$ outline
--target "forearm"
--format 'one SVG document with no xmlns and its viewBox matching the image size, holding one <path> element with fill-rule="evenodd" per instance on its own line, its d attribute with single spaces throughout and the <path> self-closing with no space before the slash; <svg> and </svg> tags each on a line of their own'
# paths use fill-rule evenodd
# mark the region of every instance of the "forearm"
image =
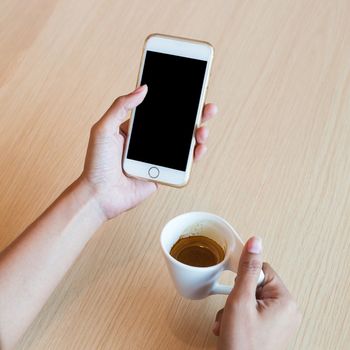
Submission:
<svg viewBox="0 0 350 350">
<path fill-rule="evenodd" d="M 104 215 L 94 198 L 90 188 L 81 180 L 77 180 L 32 224 L 0 255 L 0 349 L 7 349 L 13 347 L 43 306 L 54 289 L 80 253 L 93 234 L 102 224 L 105 220 Z"/>
</svg>

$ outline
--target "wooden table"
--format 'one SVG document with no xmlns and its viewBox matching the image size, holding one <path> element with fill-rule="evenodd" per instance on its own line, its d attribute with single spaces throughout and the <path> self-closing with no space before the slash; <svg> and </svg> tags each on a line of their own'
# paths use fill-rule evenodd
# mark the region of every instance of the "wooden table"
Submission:
<svg viewBox="0 0 350 350">
<path fill-rule="evenodd" d="M 279 272 L 304 312 L 303 325 L 288 349 L 349 349 L 350 335 L 350 258 L 350 2 L 346 0 L 177 1 L 53 0 L 2 0 L 0 4 L 0 230 L 0 247 L 4 248 L 81 173 L 90 127 L 118 95 L 134 88 L 144 39 L 149 33 L 158 32 L 206 40 L 212 43 L 216 49 L 208 100 L 217 102 L 220 110 L 218 118 L 210 123 L 209 151 L 205 159 L 194 167 L 190 184 L 181 190 L 164 187 L 145 203 L 108 223 L 96 234 L 50 299 L 19 345 L 17 349 L 214 349 L 216 341 L 210 330 L 216 313 L 224 305 L 225 296 L 213 296 L 201 301 L 186 301 L 176 294 L 167 272 L 158 243 L 161 228 L 171 218 L 186 211 L 203 210 L 216 213 L 228 219 L 246 240 L 252 233 L 263 236 L 265 257 Z M 232 275 L 224 275 L 224 280 L 231 283 Z"/>
</svg>

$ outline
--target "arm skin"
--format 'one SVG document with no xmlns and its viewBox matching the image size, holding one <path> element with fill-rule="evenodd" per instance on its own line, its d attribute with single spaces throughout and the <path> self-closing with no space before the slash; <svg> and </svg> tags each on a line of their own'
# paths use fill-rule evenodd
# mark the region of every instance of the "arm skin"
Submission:
<svg viewBox="0 0 350 350">
<path fill-rule="evenodd" d="M 92 128 L 82 175 L 60 195 L 54 203 L 9 246 L 0 255 L 0 349 L 5 350 L 13 348 L 45 303 L 57 285 L 79 255 L 96 230 L 106 221 L 137 205 L 157 190 L 157 186 L 153 183 L 125 177 L 121 165 L 127 123 L 123 123 L 128 111 L 142 102 L 147 93 L 147 86 L 143 86 L 127 95 L 117 98 L 109 109 Z M 196 145 L 193 159 L 198 160 L 205 153 L 208 130 L 204 125 L 196 130 Z M 203 109 L 202 122 L 208 120 L 216 114 L 217 109 L 214 104 L 206 104 Z"/>
<path fill-rule="evenodd" d="M 105 217 L 98 204 L 92 195 L 89 186 L 79 179 L 66 189 L 52 205 L 13 242 L 0 256 L 0 311 L 1 349 L 12 348 L 33 320 L 57 285 L 94 233 L 105 221 Z"/>
</svg>

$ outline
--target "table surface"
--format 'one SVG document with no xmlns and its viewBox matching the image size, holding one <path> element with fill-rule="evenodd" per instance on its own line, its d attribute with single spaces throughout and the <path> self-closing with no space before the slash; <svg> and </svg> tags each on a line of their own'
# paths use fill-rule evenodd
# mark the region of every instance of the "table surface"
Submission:
<svg viewBox="0 0 350 350">
<path fill-rule="evenodd" d="M 17 349 L 214 349 L 216 341 L 210 330 L 216 313 L 224 304 L 225 296 L 213 296 L 201 301 L 186 301 L 175 292 L 160 252 L 159 234 L 167 220 L 185 211 L 202 210 L 216 213 L 230 221 L 244 239 L 255 233 L 263 237 L 265 259 L 275 267 L 297 300 L 304 314 L 302 326 L 288 349 L 348 349 L 350 340 L 350 265 L 349 260 L 350 238 L 350 2 L 346 0 L 308 0 L 216 1 L 174 0 L 170 1 L 58 0 L 26 0 L 3 0 L 0 4 L 0 230 L 0 248 L 5 247 L 59 195 L 81 172 L 90 128 L 116 97 L 134 88 L 144 39 L 150 33 L 156 32 L 207 40 L 215 46 L 215 55 L 207 100 L 217 102 L 220 111 L 217 119 L 210 122 L 209 150 L 206 158 L 194 167 L 189 185 L 185 189 L 163 188 L 143 204 L 108 223 L 95 235 L 49 300 L 20 343 Z M 227 272 L 222 279 L 229 284 L 233 277 Z"/>
</svg>

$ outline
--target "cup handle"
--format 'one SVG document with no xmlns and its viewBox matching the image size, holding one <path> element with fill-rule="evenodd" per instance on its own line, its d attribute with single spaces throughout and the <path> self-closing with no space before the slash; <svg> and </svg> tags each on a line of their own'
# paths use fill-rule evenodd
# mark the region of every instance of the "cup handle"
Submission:
<svg viewBox="0 0 350 350">
<path fill-rule="evenodd" d="M 211 294 L 216 294 L 229 295 L 231 292 L 233 288 L 233 286 L 231 285 L 227 285 L 216 282 L 215 283 L 212 289 Z"/>
<path fill-rule="evenodd" d="M 232 290 L 234 286 L 222 284 L 216 281 L 212 289 L 211 294 L 216 294 L 229 295 Z M 262 270 L 261 269 L 260 273 L 257 286 L 259 286 L 264 282 L 265 276 Z"/>
</svg>

